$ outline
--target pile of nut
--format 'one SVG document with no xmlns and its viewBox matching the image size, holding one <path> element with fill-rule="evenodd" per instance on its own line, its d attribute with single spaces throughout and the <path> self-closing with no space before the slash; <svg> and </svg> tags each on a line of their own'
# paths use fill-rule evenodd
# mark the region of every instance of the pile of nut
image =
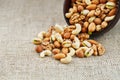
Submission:
<svg viewBox="0 0 120 80">
<path fill-rule="evenodd" d="M 53 56 L 54 59 L 58 60 L 62 63 L 66 64 L 71 62 L 72 61 L 72 57 L 75 56 L 76 56 L 80 58 L 89 57 L 93 55 L 96 56 L 100 56 L 104 54 L 105 53 L 105 49 L 101 44 L 94 40 L 90 39 L 89 38 L 90 35 L 86 33 L 82 33 L 82 28 L 81 24 L 77 24 L 68 26 L 61 26 L 57 24 L 54 26 L 50 27 L 48 31 L 47 32 L 43 31 L 38 34 L 37 37 L 38 38 L 35 38 L 33 42 L 33 43 L 38 46 L 36 46 L 36 52 L 39 53 L 41 58 L 45 57 L 46 56 Z"/>
<path fill-rule="evenodd" d="M 77 23 L 81 24 L 82 28 L 82 32 L 86 32 L 90 34 L 91 34 L 96 31 L 100 31 L 108 26 L 109 22 L 114 19 L 115 15 L 117 11 L 117 0 L 72 0 L 71 8 L 69 8 L 69 12 L 65 14 L 66 18 L 67 18 L 69 19 L 69 23 L 72 25 Z"/>
</svg>

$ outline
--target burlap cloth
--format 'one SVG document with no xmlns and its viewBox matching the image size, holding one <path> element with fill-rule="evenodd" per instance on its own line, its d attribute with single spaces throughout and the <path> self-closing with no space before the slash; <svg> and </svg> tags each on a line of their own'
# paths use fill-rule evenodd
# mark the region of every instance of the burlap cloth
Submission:
<svg viewBox="0 0 120 80">
<path fill-rule="evenodd" d="M 33 38 L 35 37 L 37 33 L 44 30 L 46 31 L 50 25 L 54 25 L 56 23 L 63 25 L 67 23 L 64 21 L 63 12 L 63 4 L 64 0 L 0 0 L 0 80 L 120 80 L 120 20 L 116 25 L 111 31 L 96 39 L 97 40 L 103 44 L 106 48 L 106 54 L 100 57 L 93 57 L 81 59 L 79 58 L 73 58 L 73 61 L 69 64 L 68 65 L 62 64 L 60 62 L 55 60 L 50 57 L 47 57 L 43 59 L 39 58 L 38 54 L 33 50 L 35 46 L 31 43 Z"/>
</svg>

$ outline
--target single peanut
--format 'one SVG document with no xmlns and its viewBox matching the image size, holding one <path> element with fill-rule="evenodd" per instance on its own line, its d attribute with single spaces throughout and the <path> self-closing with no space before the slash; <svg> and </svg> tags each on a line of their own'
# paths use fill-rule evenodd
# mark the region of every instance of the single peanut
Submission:
<svg viewBox="0 0 120 80">
<path fill-rule="evenodd" d="M 90 17 L 94 16 L 95 12 L 95 10 L 91 10 L 88 14 L 87 16 Z"/>
<path fill-rule="evenodd" d="M 72 40 L 74 40 L 75 35 L 71 35 L 70 38 Z"/>
<path fill-rule="evenodd" d="M 79 5 L 78 6 L 78 12 L 80 12 L 85 8 L 83 6 Z"/>
<path fill-rule="evenodd" d="M 86 8 L 86 9 L 91 10 L 95 10 L 97 6 L 96 4 L 90 4 L 92 5 L 88 5 Z"/>
<path fill-rule="evenodd" d="M 66 39 L 69 39 L 71 34 L 68 32 L 64 33 L 64 36 L 62 36 Z"/>
<path fill-rule="evenodd" d="M 59 53 L 53 56 L 53 57 L 58 60 L 66 57 L 65 54 L 61 53 Z"/>
<path fill-rule="evenodd" d="M 62 48 L 62 52 L 63 54 L 67 54 L 69 50 L 67 49 L 69 48 Z"/>
<path fill-rule="evenodd" d="M 53 55 L 54 54 L 56 54 L 60 53 L 60 49 L 56 49 L 58 48 L 52 50 Z"/>
<path fill-rule="evenodd" d="M 94 32 L 96 27 L 95 23 L 92 22 L 92 24 L 91 22 L 88 28 L 89 33 L 90 32 Z"/>
<path fill-rule="evenodd" d="M 55 40 L 54 45 L 56 48 L 60 48 L 61 45 L 60 44 L 57 40 L 56 42 Z"/>
<path fill-rule="evenodd" d="M 102 25 L 97 25 L 96 27 L 96 31 L 100 31 L 102 29 L 101 26 Z"/>
<path fill-rule="evenodd" d="M 84 22 L 83 27 L 88 28 L 89 24 L 88 22 Z"/>
<path fill-rule="evenodd" d="M 77 50 L 76 51 L 76 56 L 80 58 L 84 58 L 84 51 L 79 49 Z"/>
<path fill-rule="evenodd" d="M 99 18 L 95 18 L 94 20 L 95 24 L 98 24 L 96 25 L 101 24 L 102 20 Z"/>
</svg>

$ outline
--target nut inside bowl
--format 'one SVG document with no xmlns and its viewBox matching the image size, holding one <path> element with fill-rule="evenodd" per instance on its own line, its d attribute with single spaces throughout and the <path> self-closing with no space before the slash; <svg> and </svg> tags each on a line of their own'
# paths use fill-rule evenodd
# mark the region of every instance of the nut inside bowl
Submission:
<svg viewBox="0 0 120 80">
<path fill-rule="evenodd" d="M 101 35 L 107 32 L 115 26 L 115 25 L 118 21 L 120 17 L 120 0 L 117 0 L 119 1 L 115 0 L 117 1 L 117 10 L 115 14 L 115 16 L 113 20 L 112 20 L 108 23 L 107 27 L 99 31 L 96 31 L 92 33 L 91 37 L 96 37 Z M 69 8 L 71 8 L 71 6 L 72 0 L 65 0 L 63 10 L 64 17 L 68 25 L 70 25 L 69 20 L 70 19 L 66 18 L 66 15 L 65 14 L 69 12 Z M 74 0 L 74 1 L 75 1 L 76 0 Z"/>
</svg>

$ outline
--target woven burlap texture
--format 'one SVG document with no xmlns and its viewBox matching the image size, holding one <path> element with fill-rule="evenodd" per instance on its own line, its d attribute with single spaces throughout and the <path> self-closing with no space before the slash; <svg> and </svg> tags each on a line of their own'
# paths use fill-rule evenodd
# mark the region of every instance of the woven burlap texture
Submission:
<svg viewBox="0 0 120 80">
<path fill-rule="evenodd" d="M 120 20 L 113 29 L 105 34 L 95 39 L 100 42 L 105 46 L 106 50 L 106 51 L 105 55 L 98 57 L 82 58 L 84 59 L 78 58 L 73 58 L 73 61 L 69 64 L 66 65 L 59 62 L 50 57 L 43 58 L 43 59 L 39 58 L 39 55 L 34 51 L 34 47 L 35 47 L 32 43 L 32 39 L 41 31 L 47 31 L 50 25 L 54 25 L 54 24 L 58 23 L 62 25 L 65 25 L 66 23 L 63 16 L 63 4 L 64 0 L 0 0 L 0 80 L 120 80 L 120 28 Z"/>
</svg>

